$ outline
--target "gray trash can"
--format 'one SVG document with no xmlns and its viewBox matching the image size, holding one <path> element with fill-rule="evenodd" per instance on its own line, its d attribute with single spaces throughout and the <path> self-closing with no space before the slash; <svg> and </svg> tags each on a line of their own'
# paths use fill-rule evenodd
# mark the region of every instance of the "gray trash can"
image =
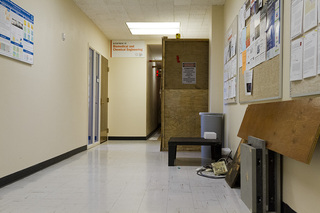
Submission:
<svg viewBox="0 0 320 213">
<path fill-rule="evenodd" d="M 222 144 L 222 147 L 224 147 L 224 114 L 222 113 L 213 113 L 205 112 L 201 112 L 199 113 L 201 120 L 201 137 L 204 137 L 204 132 L 214 132 L 217 134 L 217 138 L 221 140 Z M 210 146 L 202 146 L 201 149 L 201 157 L 204 158 L 211 158 L 211 150 Z"/>
</svg>

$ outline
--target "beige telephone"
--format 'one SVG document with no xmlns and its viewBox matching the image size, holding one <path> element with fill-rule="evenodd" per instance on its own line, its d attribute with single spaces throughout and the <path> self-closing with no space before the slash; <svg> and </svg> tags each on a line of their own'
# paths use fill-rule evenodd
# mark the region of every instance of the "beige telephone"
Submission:
<svg viewBox="0 0 320 213">
<path fill-rule="evenodd" d="M 226 166 L 225 161 L 219 161 L 215 163 L 211 163 L 213 172 L 214 172 L 214 175 L 223 175 L 227 173 L 228 171 Z"/>
</svg>

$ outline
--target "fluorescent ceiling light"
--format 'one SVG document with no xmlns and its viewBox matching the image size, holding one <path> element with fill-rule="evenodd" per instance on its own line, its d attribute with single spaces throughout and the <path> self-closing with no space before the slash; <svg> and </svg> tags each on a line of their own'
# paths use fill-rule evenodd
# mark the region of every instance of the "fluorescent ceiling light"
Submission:
<svg viewBox="0 0 320 213">
<path fill-rule="evenodd" d="M 178 33 L 179 33 L 180 27 L 180 23 L 178 22 L 126 22 L 127 25 L 133 35 L 174 35 Z"/>
</svg>

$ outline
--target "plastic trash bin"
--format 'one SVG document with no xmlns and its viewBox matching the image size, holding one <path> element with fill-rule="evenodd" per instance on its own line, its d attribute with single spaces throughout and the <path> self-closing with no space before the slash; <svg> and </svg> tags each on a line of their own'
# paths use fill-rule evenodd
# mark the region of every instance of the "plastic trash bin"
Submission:
<svg viewBox="0 0 320 213">
<path fill-rule="evenodd" d="M 222 143 L 222 147 L 224 147 L 224 114 L 222 113 L 213 113 L 205 112 L 201 112 L 199 113 L 201 120 L 201 137 L 204 137 L 204 132 L 215 132 L 217 135 L 217 139 L 220 139 Z M 201 157 L 204 158 L 211 158 L 211 148 L 208 146 L 201 146 Z"/>
</svg>

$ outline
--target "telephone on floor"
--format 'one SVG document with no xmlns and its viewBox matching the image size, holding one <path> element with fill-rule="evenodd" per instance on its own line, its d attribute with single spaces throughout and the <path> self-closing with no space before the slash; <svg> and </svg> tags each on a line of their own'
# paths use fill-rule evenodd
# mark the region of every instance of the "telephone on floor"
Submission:
<svg viewBox="0 0 320 213">
<path fill-rule="evenodd" d="M 225 161 L 217 161 L 219 162 L 211 163 L 212 167 L 212 168 L 214 175 L 223 175 L 227 173 L 228 171 L 227 167 L 226 166 Z"/>
</svg>

